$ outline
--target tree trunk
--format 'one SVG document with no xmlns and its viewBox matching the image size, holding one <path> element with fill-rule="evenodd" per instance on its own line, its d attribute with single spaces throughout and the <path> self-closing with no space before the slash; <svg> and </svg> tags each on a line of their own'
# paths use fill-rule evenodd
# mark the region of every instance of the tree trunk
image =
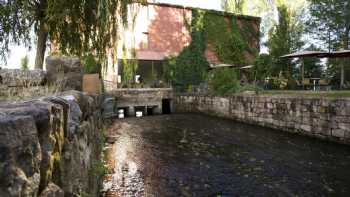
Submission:
<svg viewBox="0 0 350 197">
<path fill-rule="evenodd" d="M 44 22 L 40 22 L 40 26 L 38 31 L 37 34 L 37 46 L 35 62 L 35 69 L 43 69 L 43 64 L 45 55 L 46 47 L 46 43 L 48 35 L 47 29 L 46 28 Z"/>
<path fill-rule="evenodd" d="M 340 89 L 343 89 L 345 80 L 345 77 L 344 64 L 347 62 L 344 57 L 344 61 L 341 61 L 341 76 L 340 85 Z M 344 50 L 346 50 L 350 47 L 348 47 L 349 43 L 349 33 L 350 29 L 348 27 L 346 31 L 345 30 L 344 41 Z"/>
</svg>

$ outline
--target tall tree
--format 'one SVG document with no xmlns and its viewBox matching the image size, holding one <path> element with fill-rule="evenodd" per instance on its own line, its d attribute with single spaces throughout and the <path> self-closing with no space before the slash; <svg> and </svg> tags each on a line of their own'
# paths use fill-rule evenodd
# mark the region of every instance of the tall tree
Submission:
<svg viewBox="0 0 350 197">
<path fill-rule="evenodd" d="M 294 72 L 295 66 L 289 59 L 281 59 L 280 56 L 290 53 L 299 49 L 303 46 L 303 42 L 301 41 L 301 37 L 303 30 L 302 24 L 298 22 L 286 6 L 283 5 L 278 7 L 278 12 L 279 16 L 278 23 L 271 29 L 269 33 L 269 37 L 268 41 L 269 53 L 272 57 L 273 61 L 273 74 L 276 75 L 282 70 L 287 77 L 291 77 Z"/>
<path fill-rule="evenodd" d="M 306 57 L 301 60 L 304 66 L 304 75 L 307 77 L 321 78 L 323 73 L 323 66 L 321 63 L 321 59 L 317 57 Z M 312 51 L 319 51 L 320 49 L 313 44 L 312 44 L 305 50 Z M 301 73 L 300 69 L 298 73 Z"/>
<path fill-rule="evenodd" d="M 309 29 L 316 39 L 324 43 L 323 47 L 326 49 L 337 49 L 341 48 L 348 49 L 350 44 L 349 42 L 350 36 L 350 0 L 309 0 L 310 4 L 309 8 L 310 14 L 310 18 L 308 24 Z"/>
<path fill-rule="evenodd" d="M 64 53 L 69 53 L 75 55 L 81 55 L 93 50 L 101 59 L 106 53 L 106 49 L 115 45 L 116 37 L 118 14 L 120 14 L 124 20 L 126 17 L 126 5 L 131 0 L 105 0 L 101 1 L 91 0 L 76 0 L 72 1 L 50 0 L 2 0 L 0 3 L 0 53 L 4 59 L 9 50 L 9 44 L 12 42 L 16 44 L 31 43 L 31 31 L 34 30 L 36 37 L 36 51 L 35 68 L 42 69 L 48 38 L 58 44 L 60 50 Z"/>
<path fill-rule="evenodd" d="M 350 0 L 310 0 L 310 19 L 308 25 L 309 29 L 316 39 L 323 41 L 324 44 L 323 47 L 329 50 L 336 50 L 341 48 L 345 49 L 349 49 L 350 45 Z M 342 87 L 344 84 L 344 66 L 345 62 L 344 61 L 340 63 L 341 71 L 340 77 L 341 85 Z"/>
<path fill-rule="evenodd" d="M 236 13 L 241 14 L 243 14 L 244 6 L 245 6 L 246 0 L 222 0 L 221 2 L 221 6 L 223 10 Z"/>
</svg>

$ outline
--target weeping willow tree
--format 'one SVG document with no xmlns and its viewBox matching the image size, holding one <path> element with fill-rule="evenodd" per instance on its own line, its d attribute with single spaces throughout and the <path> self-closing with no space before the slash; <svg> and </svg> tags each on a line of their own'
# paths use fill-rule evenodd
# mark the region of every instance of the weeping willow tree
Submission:
<svg viewBox="0 0 350 197">
<path fill-rule="evenodd" d="M 245 5 L 246 7 L 246 0 L 222 0 L 221 3 L 223 10 L 236 13 L 241 14 L 243 13 L 244 7 Z"/>
<path fill-rule="evenodd" d="M 117 31 L 119 19 L 125 21 L 127 14 L 127 5 L 132 0 L 103 0 L 99 1 L 93 0 L 76 0 L 72 1 L 52 0 L 5 0 L 0 2 L 0 56 L 5 60 L 9 50 L 10 43 L 19 44 L 26 44 L 28 47 L 33 39 L 31 35 L 34 29 L 35 34 L 36 50 L 35 68 L 42 69 L 47 42 L 52 41 L 58 45 L 60 51 L 64 54 L 68 54 L 81 56 L 90 52 L 94 52 L 99 59 L 105 58 L 108 48 L 113 48 L 117 39 Z"/>
</svg>

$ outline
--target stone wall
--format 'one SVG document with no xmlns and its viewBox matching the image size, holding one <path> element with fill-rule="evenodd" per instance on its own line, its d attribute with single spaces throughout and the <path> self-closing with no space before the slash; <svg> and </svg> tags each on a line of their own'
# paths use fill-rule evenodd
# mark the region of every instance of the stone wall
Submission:
<svg viewBox="0 0 350 197">
<path fill-rule="evenodd" d="M 45 83 L 46 79 L 46 75 L 45 71 L 41 70 L 32 70 L 12 69 L 0 69 L 0 86 L 12 87 L 31 86 L 43 85 Z"/>
<path fill-rule="evenodd" d="M 80 59 L 77 57 L 68 57 L 54 56 L 50 56 L 46 58 L 46 62 L 47 80 L 49 84 L 55 85 L 59 85 L 63 88 L 60 89 L 67 90 L 77 90 L 82 91 L 83 69 Z"/>
<path fill-rule="evenodd" d="M 63 92 L 60 96 L 44 97 L 39 99 L 14 103 L 4 103 L 0 104 L 0 196 L 12 197 L 25 196 L 40 196 L 44 197 L 53 196 L 98 196 L 101 170 L 101 157 L 103 142 L 103 126 L 101 116 L 101 107 L 102 98 L 98 96 L 89 95 L 76 91 Z"/>
<path fill-rule="evenodd" d="M 293 132 L 347 144 L 350 144 L 350 99 L 332 98 L 317 98 L 290 96 L 269 96 L 247 95 L 238 95 L 230 97 L 190 96 L 192 95 L 181 95 L 175 97 L 173 103 L 175 112 L 198 112 L 227 118 L 243 122 L 272 128 L 285 131 Z"/>
<path fill-rule="evenodd" d="M 72 90 L 82 90 L 83 72 L 83 68 L 79 59 L 74 57 L 66 57 L 50 56 L 46 58 L 46 71 L 40 70 L 32 70 L 10 69 L 0 69 L 0 101 L 11 100 L 9 101 L 20 100 L 31 98 L 38 97 L 63 91 Z"/>
<path fill-rule="evenodd" d="M 172 99 L 173 97 L 173 90 L 170 88 L 145 88 L 143 89 L 117 89 L 109 91 L 108 90 L 108 95 L 109 95 L 116 98 L 116 107 L 119 108 L 128 108 L 129 110 L 128 114 L 131 116 L 135 116 L 135 112 L 134 107 L 139 106 L 151 106 L 155 107 L 154 110 L 154 114 L 161 114 L 162 112 L 162 100 L 165 99 Z"/>
</svg>

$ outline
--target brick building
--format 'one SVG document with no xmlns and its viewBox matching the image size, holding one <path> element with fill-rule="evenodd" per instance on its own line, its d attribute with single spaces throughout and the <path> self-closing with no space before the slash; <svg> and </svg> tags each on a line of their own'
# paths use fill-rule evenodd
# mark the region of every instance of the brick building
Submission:
<svg viewBox="0 0 350 197">
<path fill-rule="evenodd" d="M 191 36 L 186 24 L 190 23 L 192 15 L 192 11 L 199 8 L 186 7 L 175 5 L 159 3 L 150 3 L 144 4 L 134 3 L 129 5 L 128 10 L 128 24 L 125 26 L 119 24 L 117 57 L 109 57 L 108 66 L 104 78 L 107 82 L 115 84 L 118 83 L 121 88 L 123 68 L 123 63 L 126 60 L 136 60 L 138 63 L 136 74 L 141 76 L 142 80 L 147 87 L 151 86 L 153 78 L 159 79 L 162 74 L 163 66 L 163 62 L 165 58 L 178 55 L 186 45 L 187 47 L 191 41 Z M 243 20 L 250 23 L 254 26 L 253 31 L 259 32 L 260 22 L 260 18 L 233 14 L 219 11 L 206 10 L 226 18 L 232 17 L 236 17 L 239 26 Z M 208 44 L 205 51 L 205 55 L 209 63 L 213 65 L 224 63 L 219 61 L 211 46 Z M 251 40 L 249 44 L 251 48 L 259 49 L 259 37 Z M 243 58 L 248 60 L 252 59 L 250 53 L 246 52 Z"/>
</svg>

